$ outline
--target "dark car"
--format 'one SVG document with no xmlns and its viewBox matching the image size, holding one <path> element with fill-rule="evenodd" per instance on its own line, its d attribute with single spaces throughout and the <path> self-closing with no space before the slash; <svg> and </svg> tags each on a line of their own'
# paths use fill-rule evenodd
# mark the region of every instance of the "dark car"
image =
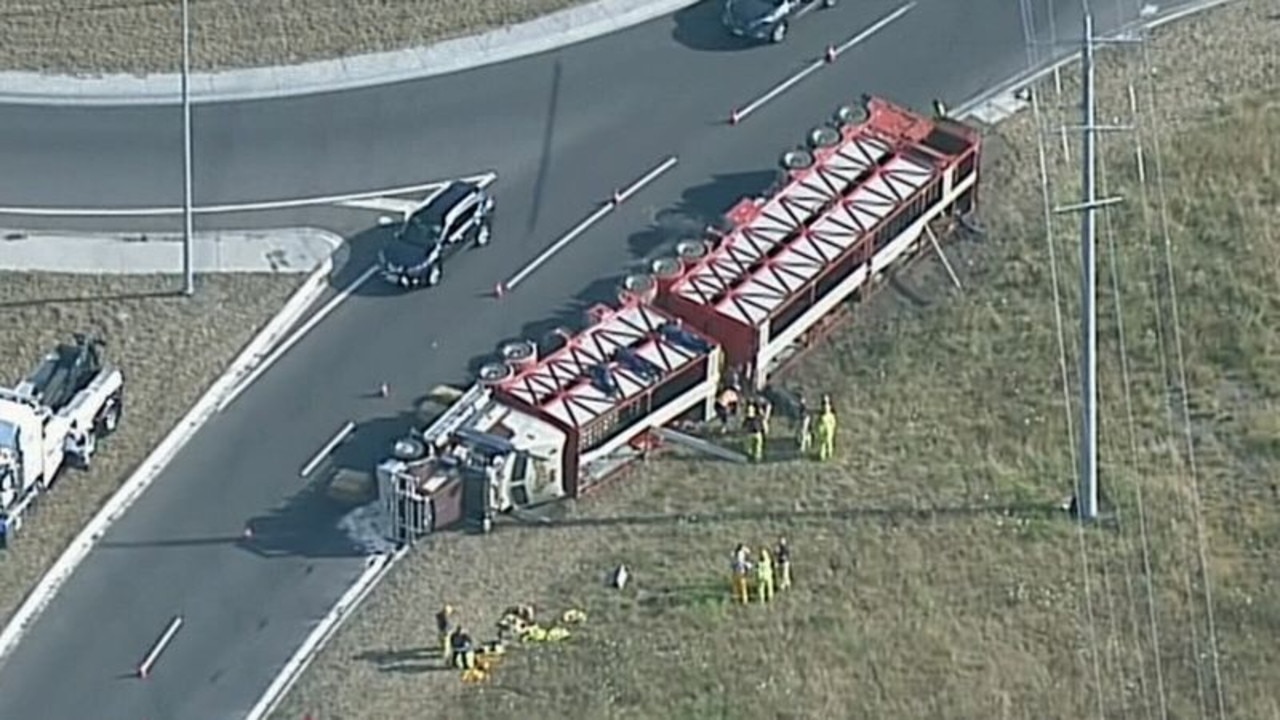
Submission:
<svg viewBox="0 0 1280 720">
<path fill-rule="evenodd" d="M 784 40 L 789 29 L 789 21 L 806 13 L 816 4 L 828 9 L 836 4 L 836 0 L 725 0 L 722 22 L 734 35 L 755 40 L 779 43 Z"/>
<path fill-rule="evenodd" d="M 495 201 L 480 184 L 467 181 L 455 181 L 426 199 L 423 205 L 409 214 L 379 255 L 379 263 L 383 277 L 389 282 L 405 287 L 434 286 L 442 279 L 444 261 L 457 250 L 469 243 L 479 246 L 487 245 L 492 235 L 492 220 Z"/>
</svg>

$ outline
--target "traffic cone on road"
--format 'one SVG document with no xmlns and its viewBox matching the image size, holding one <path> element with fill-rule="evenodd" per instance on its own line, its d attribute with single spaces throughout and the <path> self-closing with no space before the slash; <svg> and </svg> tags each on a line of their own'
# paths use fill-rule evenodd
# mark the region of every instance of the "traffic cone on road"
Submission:
<svg viewBox="0 0 1280 720">
<path fill-rule="evenodd" d="M 389 396 L 389 388 L 388 384 L 384 382 L 379 387 L 379 397 L 385 398 Z"/>
<path fill-rule="evenodd" d="M 729 125 L 737 125 L 741 119 L 741 115 L 739 110 L 735 108 L 731 113 L 729 119 Z"/>
<path fill-rule="evenodd" d="M 838 57 L 838 52 L 835 46 L 829 45 L 826 50 L 825 55 L 825 60 L 827 63 L 831 63 L 835 62 Z"/>
</svg>

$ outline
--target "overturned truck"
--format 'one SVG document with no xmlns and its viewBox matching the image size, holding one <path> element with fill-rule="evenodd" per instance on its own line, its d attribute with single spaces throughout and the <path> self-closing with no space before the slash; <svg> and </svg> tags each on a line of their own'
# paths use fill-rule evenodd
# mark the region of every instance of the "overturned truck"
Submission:
<svg viewBox="0 0 1280 720">
<path fill-rule="evenodd" d="M 580 333 L 563 333 L 561 346 L 543 355 L 535 342 L 521 341 L 502 347 L 500 360 L 482 368 L 478 381 L 432 425 L 397 444 L 395 456 L 377 467 L 379 495 L 393 539 L 404 542 L 472 516 L 487 524 L 493 514 L 581 495 L 639 454 L 653 430 L 679 419 L 708 420 L 722 382 L 741 379 L 749 390 L 762 391 L 796 354 L 818 341 L 878 284 L 878 280 L 931 246 L 943 260 L 941 241 L 976 207 L 981 139 L 974 129 L 946 118 L 927 118 L 879 98 L 864 98 L 861 104 L 840 107 L 829 122 L 811 131 L 804 146 L 784 153 L 780 181 L 762 197 L 741 199 L 706 236 L 678 242 L 673 256 L 654 261 L 650 273 L 626 278 L 615 307 L 592 307 Z"/>
</svg>

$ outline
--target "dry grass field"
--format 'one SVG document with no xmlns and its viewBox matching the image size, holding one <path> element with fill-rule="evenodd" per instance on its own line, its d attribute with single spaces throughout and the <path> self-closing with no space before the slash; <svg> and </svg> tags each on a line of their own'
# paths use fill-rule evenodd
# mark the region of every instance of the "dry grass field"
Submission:
<svg viewBox="0 0 1280 720">
<path fill-rule="evenodd" d="M 1125 203 L 1107 212 L 1099 234 L 1101 474 L 1109 519 L 1083 530 L 1058 508 L 1071 490 L 1075 470 L 1063 389 L 1052 270 L 1056 263 L 1067 371 L 1075 385 L 1079 291 L 1075 217 L 1053 219 L 1052 245 L 1045 228 L 1037 137 L 1044 137 L 1053 205 L 1074 202 L 1078 175 L 1076 142 L 1038 131 L 1029 111 L 990 131 L 981 218 L 986 235 L 950 245 L 965 288 L 961 293 L 931 259 L 900 276 L 822 348 L 808 356 L 782 382 L 810 393 L 831 392 L 841 423 L 836 461 L 826 464 L 787 459 L 784 439 L 772 451 L 774 459 L 759 468 L 670 456 L 641 467 L 547 525 L 505 524 L 486 537 L 443 534 L 401 562 L 305 675 L 275 718 L 1280 718 L 1280 24 L 1265 0 L 1242 3 L 1158 32 L 1146 50 L 1108 51 L 1100 69 L 1101 117 L 1140 125 L 1102 140 L 1104 194 L 1123 194 Z M 484 634 L 504 606 L 528 601 L 555 613 L 576 605 L 590 614 L 586 626 L 566 643 L 516 649 L 485 686 L 463 686 L 454 672 L 438 672 L 431 612 L 448 600 L 460 607 L 465 621 Z M 755 546 L 785 534 L 792 540 L 797 586 L 770 605 L 744 607 L 729 602 L 726 565 L 738 542 Z M 1067 70 L 1063 96 L 1042 87 L 1044 129 L 1076 121 L 1074 70 Z M 605 588 L 607 572 L 620 561 L 634 570 L 631 585 L 621 594 Z M 1140 112 L 1129 112 L 1131 82 Z"/>
<path fill-rule="evenodd" d="M 92 331 L 107 340 L 107 357 L 124 371 L 128 387 L 121 430 L 103 445 L 91 472 L 67 471 L 27 519 L 14 545 L 0 552 L 0 624 L 6 622 L 28 591 L 97 510 L 180 419 L 266 321 L 281 307 L 306 276 L 296 275 L 232 275 L 199 277 L 198 294 L 190 300 L 178 294 L 181 278 L 161 276 L 140 277 L 0 273 L 0 384 L 10 385 L 31 370 L 43 354 L 75 332 Z"/>
<path fill-rule="evenodd" d="M 190 0 L 193 69 L 207 70 L 295 63 L 420 45 L 517 24 L 585 1 L 576 0 L 346 0 Z M 0 68 L 79 74 L 175 72 L 181 71 L 181 4 L 171 0 L 0 0 L 0 27 L 4 27 L 4 42 L 0 47 Z"/>
</svg>

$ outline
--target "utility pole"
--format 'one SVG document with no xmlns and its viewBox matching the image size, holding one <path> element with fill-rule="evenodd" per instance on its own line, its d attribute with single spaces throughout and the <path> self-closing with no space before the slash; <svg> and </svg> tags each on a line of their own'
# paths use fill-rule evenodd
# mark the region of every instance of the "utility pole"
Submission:
<svg viewBox="0 0 1280 720">
<path fill-rule="evenodd" d="M 1100 131 L 1131 129 L 1118 126 L 1099 126 L 1096 121 L 1095 76 L 1095 49 L 1098 42 L 1094 36 L 1093 19 L 1086 6 L 1083 21 L 1082 76 L 1082 105 L 1081 200 L 1077 205 L 1060 208 L 1057 212 L 1080 212 L 1081 272 L 1081 344 L 1080 379 L 1081 421 L 1079 477 L 1074 498 L 1078 517 L 1083 522 L 1091 522 L 1098 518 L 1097 429 L 1098 421 L 1097 398 L 1096 226 L 1098 209 L 1120 202 L 1121 197 L 1097 198 L 1096 134 Z"/>
<path fill-rule="evenodd" d="M 189 297 L 194 294 L 193 242 L 193 181 L 192 164 L 191 109 L 189 93 L 190 47 L 189 0 L 181 0 L 182 47 L 181 99 L 183 119 L 184 171 L 184 197 L 183 216 L 184 220 L 183 249 L 184 295 Z"/>
<path fill-rule="evenodd" d="M 1082 429 L 1080 441 L 1080 475 L 1077 492 L 1077 509 L 1082 522 L 1095 520 L 1098 512 L 1097 467 L 1097 402 L 1096 259 L 1096 232 L 1097 206 L 1096 183 L 1096 118 L 1093 22 L 1087 11 L 1084 15 L 1084 33 L 1082 57 L 1082 203 L 1083 213 L 1081 224 L 1081 393 Z"/>
</svg>

